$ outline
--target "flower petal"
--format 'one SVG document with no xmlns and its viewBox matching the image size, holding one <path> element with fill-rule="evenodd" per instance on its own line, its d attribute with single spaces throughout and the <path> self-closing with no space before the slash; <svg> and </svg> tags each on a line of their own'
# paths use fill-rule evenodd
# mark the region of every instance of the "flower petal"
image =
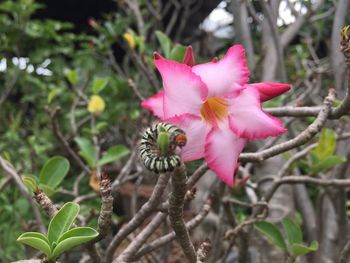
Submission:
<svg viewBox="0 0 350 263">
<path fill-rule="evenodd" d="M 287 131 L 282 125 L 280 121 L 273 116 L 269 115 L 262 111 L 260 99 L 259 92 L 256 88 L 250 87 L 252 88 L 247 88 L 241 91 L 240 95 L 233 99 L 229 101 L 229 109 L 230 113 L 229 120 L 230 127 L 238 136 L 252 140 L 257 139 L 261 139 L 265 138 L 269 136 L 276 136 L 281 134 Z"/>
<path fill-rule="evenodd" d="M 193 67 L 195 64 L 195 59 L 193 53 L 192 46 L 188 46 L 186 50 L 185 54 L 183 58 L 183 63 L 191 67 Z"/>
<path fill-rule="evenodd" d="M 192 71 L 196 74 L 201 77 L 202 81 L 207 85 L 209 93 L 209 97 L 216 96 L 223 96 L 235 90 L 237 86 L 247 83 L 249 76 L 249 71 L 246 65 L 245 52 L 244 48 L 240 45 L 236 45 L 231 47 L 223 58 L 217 62 L 211 62 L 203 64 L 196 65 L 192 67 Z"/>
<path fill-rule="evenodd" d="M 161 91 L 150 98 L 144 101 L 142 101 L 141 106 L 153 112 L 154 116 L 155 115 L 162 120 L 164 117 L 163 106 L 164 96 L 164 92 L 163 90 Z"/>
<path fill-rule="evenodd" d="M 208 92 L 206 85 L 202 82 L 200 78 L 191 71 L 191 67 L 177 62 L 164 59 L 159 59 L 154 61 L 154 62 L 162 77 L 164 90 L 164 117 L 167 118 L 186 113 L 197 115 L 199 115 L 201 104 L 206 100 Z"/>
<path fill-rule="evenodd" d="M 182 149 L 181 154 L 183 161 L 190 161 L 199 159 L 204 158 L 205 139 L 207 134 L 210 130 L 210 126 L 205 123 L 201 118 L 190 114 L 184 114 L 165 120 L 168 122 L 174 124 L 181 129 L 186 133 L 187 141 L 186 145 Z"/>
<path fill-rule="evenodd" d="M 245 145 L 246 141 L 245 139 L 240 138 L 228 127 L 228 123 L 226 123 L 225 127 L 217 127 L 212 129 L 207 136 L 206 140 L 205 151 L 205 157 L 207 164 L 217 175 L 220 179 L 224 181 L 227 185 L 231 187 L 234 183 L 234 178 L 237 165 L 237 161 L 239 156 Z"/>
<path fill-rule="evenodd" d="M 287 91 L 291 88 L 291 85 L 287 84 L 277 83 L 265 82 L 261 82 L 263 83 L 257 83 L 247 84 L 248 87 L 254 87 L 259 91 L 260 95 L 260 100 L 263 102 L 271 99 L 282 94 L 283 93 Z"/>
<path fill-rule="evenodd" d="M 154 53 L 153 51 L 154 60 L 162 59 L 166 59 L 164 57 L 159 54 L 159 53 L 155 51 Z"/>
</svg>

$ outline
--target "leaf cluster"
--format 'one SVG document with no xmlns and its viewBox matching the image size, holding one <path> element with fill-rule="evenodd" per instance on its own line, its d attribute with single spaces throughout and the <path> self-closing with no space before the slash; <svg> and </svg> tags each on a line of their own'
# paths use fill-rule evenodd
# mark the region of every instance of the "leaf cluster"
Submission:
<svg viewBox="0 0 350 263">
<path fill-rule="evenodd" d="M 77 227 L 70 229 L 79 212 L 80 207 L 77 203 L 68 202 L 63 206 L 51 220 L 49 224 L 47 237 L 43 233 L 33 232 L 27 232 L 18 237 L 17 241 L 30 246 L 44 253 L 48 262 L 53 262 L 64 252 L 74 247 L 87 242 L 98 236 L 98 232 L 90 227 Z"/>
<path fill-rule="evenodd" d="M 267 221 L 260 221 L 255 223 L 255 228 L 261 233 L 274 245 L 280 249 L 288 255 L 293 261 L 299 256 L 305 255 L 314 252 L 318 250 L 318 243 L 315 239 L 309 246 L 303 244 L 303 234 L 301 229 L 299 225 L 293 222 L 291 219 L 286 218 L 282 220 L 282 224 L 284 232 L 284 236 L 281 232 L 277 226 Z"/>
</svg>

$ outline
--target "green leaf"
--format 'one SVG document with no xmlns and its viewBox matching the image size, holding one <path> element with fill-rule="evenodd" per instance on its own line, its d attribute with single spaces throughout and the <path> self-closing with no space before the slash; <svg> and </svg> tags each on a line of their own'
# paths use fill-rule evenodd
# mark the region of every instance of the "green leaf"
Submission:
<svg viewBox="0 0 350 263">
<path fill-rule="evenodd" d="M 92 90 L 94 94 L 97 94 L 103 90 L 107 85 L 109 81 L 109 78 L 95 78 L 93 81 L 92 86 Z"/>
<path fill-rule="evenodd" d="M 287 218 L 286 218 L 282 220 L 282 224 L 284 229 L 287 236 L 288 241 L 291 246 L 296 243 L 301 243 L 302 241 L 303 235 L 299 225 L 296 224 L 291 220 Z"/>
<path fill-rule="evenodd" d="M 323 129 L 322 130 L 321 134 L 317 147 L 311 152 L 313 152 L 317 155 L 320 160 L 322 160 L 329 156 L 333 155 L 335 153 L 336 145 L 336 134 L 333 130 L 325 128 Z"/>
<path fill-rule="evenodd" d="M 287 251 L 287 247 L 285 243 L 284 239 L 281 233 L 277 227 L 273 224 L 269 222 L 265 221 L 255 222 L 255 228 L 267 237 L 271 243 L 278 247 L 284 251 Z"/>
<path fill-rule="evenodd" d="M 332 155 L 327 157 L 323 160 L 318 163 L 317 163 L 311 167 L 311 172 L 312 174 L 316 174 L 321 172 L 325 172 L 334 167 L 335 165 L 340 164 L 346 161 L 346 158 L 341 156 Z"/>
<path fill-rule="evenodd" d="M 72 85 L 76 85 L 77 84 L 79 80 L 78 79 L 78 74 L 76 70 L 70 70 L 66 72 L 65 75 L 65 76 Z"/>
<path fill-rule="evenodd" d="M 18 237 L 17 241 L 24 244 L 28 245 L 42 252 L 48 257 L 52 256 L 51 255 L 51 249 L 47 237 L 40 233 L 36 232 L 27 232 Z"/>
<path fill-rule="evenodd" d="M 55 88 L 51 90 L 48 95 L 47 99 L 47 103 L 50 104 L 51 104 L 51 103 L 56 96 L 59 95 L 60 91 L 60 89 L 56 88 Z"/>
<path fill-rule="evenodd" d="M 39 176 L 39 180 L 40 184 L 46 185 L 54 189 L 55 188 L 59 185 L 67 174 L 69 170 L 70 166 L 69 162 L 66 158 L 59 156 L 55 156 L 47 161 L 41 170 Z"/>
<path fill-rule="evenodd" d="M 155 31 L 155 33 L 159 43 L 160 44 L 166 58 L 169 58 L 170 54 L 171 45 L 172 43 L 168 36 L 163 33 L 160 31 Z"/>
<path fill-rule="evenodd" d="M 318 164 L 320 161 L 319 156 L 315 153 L 311 151 L 310 150 L 310 155 L 311 163 L 314 164 Z"/>
<path fill-rule="evenodd" d="M 107 127 L 108 127 L 108 122 L 100 121 L 102 122 L 98 122 L 96 125 L 96 129 L 97 131 L 101 131 Z"/>
<path fill-rule="evenodd" d="M 117 145 L 108 149 L 108 150 L 102 157 L 99 161 L 98 164 L 100 166 L 107 164 L 120 159 L 121 158 L 129 154 L 130 152 L 130 150 L 123 145 Z"/>
<path fill-rule="evenodd" d="M 179 61 L 177 62 L 182 62 L 184 56 L 186 51 L 186 47 L 182 45 L 178 44 L 176 44 L 172 49 L 170 53 L 170 58 L 168 59 Z"/>
<path fill-rule="evenodd" d="M 37 182 L 34 177 L 30 176 L 22 176 L 22 180 L 25 185 L 29 188 L 31 192 L 35 192 L 36 191 L 38 187 Z"/>
<path fill-rule="evenodd" d="M 302 244 L 294 244 L 292 247 L 292 255 L 295 257 L 300 256 L 313 252 L 317 251 L 319 246 L 317 241 L 315 240 L 311 242 L 310 246 L 308 246 L 308 247 Z"/>
<path fill-rule="evenodd" d="M 78 204 L 71 202 L 69 202 L 64 205 L 52 219 L 49 224 L 48 231 L 48 239 L 50 243 L 52 243 L 56 241 L 60 238 L 62 234 L 69 230 L 69 229 L 79 212 L 80 208 Z"/>
<path fill-rule="evenodd" d="M 86 139 L 87 138 L 77 137 L 79 138 L 75 138 L 75 141 L 78 145 L 80 149 L 79 153 L 84 159 L 90 167 L 91 168 L 95 168 L 95 150 L 90 140 Z"/>
<path fill-rule="evenodd" d="M 55 193 L 55 189 L 54 189 L 51 187 L 47 185 L 43 184 L 39 184 L 39 188 L 44 191 L 45 194 L 49 197 L 53 196 Z"/>
<path fill-rule="evenodd" d="M 89 241 L 93 239 L 98 236 L 98 232 L 95 230 L 89 227 L 77 227 L 66 232 L 59 238 L 57 246 L 54 249 L 52 255 L 52 259 L 54 259 L 64 252 L 76 246 Z"/>
</svg>

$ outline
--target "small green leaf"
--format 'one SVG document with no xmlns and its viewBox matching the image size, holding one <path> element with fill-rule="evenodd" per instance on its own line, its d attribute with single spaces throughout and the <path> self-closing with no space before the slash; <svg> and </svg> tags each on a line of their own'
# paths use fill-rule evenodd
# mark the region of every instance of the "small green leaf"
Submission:
<svg viewBox="0 0 350 263">
<path fill-rule="evenodd" d="M 294 244 L 303 242 L 302 241 L 303 235 L 301 230 L 300 227 L 291 220 L 287 218 L 286 218 L 282 220 L 282 224 L 284 229 L 287 236 L 288 241 L 291 246 Z"/>
<path fill-rule="evenodd" d="M 98 164 L 100 166 L 107 164 L 120 159 L 121 158 L 129 154 L 130 152 L 130 150 L 123 145 L 117 145 L 108 149 L 107 151 L 102 157 L 99 161 Z"/>
<path fill-rule="evenodd" d="M 155 33 L 159 43 L 160 44 L 166 58 L 169 58 L 170 54 L 171 45 L 172 43 L 168 36 L 163 33 L 160 31 L 155 31 Z"/>
<path fill-rule="evenodd" d="M 79 212 L 80 208 L 78 204 L 72 202 L 68 202 L 63 206 L 51 220 L 49 224 L 48 231 L 48 239 L 50 243 L 52 243 L 56 241 L 60 238 L 62 234 L 69 230 L 70 227 L 73 223 L 75 219 Z"/>
<path fill-rule="evenodd" d="M 35 192 L 36 191 L 38 187 L 37 182 L 34 177 L 30 176 L 22 176 L 22 180 L 25 185 L 29 188 L 31 192 Z"/>
<path fill-rule="evenodd" d="M 41 170 L 39 176 L 39 180 L 40 184 L 43 184 L 48 186 L 54 189 L 55 188 L 59 185 L 67 174 L 69 170 L 70 166 L 69 162 L 66 158 L 59 156 L 55 156 L 47 161 Z"/>
<path fill-rule="evenodd" d="M 47 103 L 50 104 L 51 104 L 51 103 L 56 96 L 60 93 L 60 89 L 56 88 L 55 88 L 51 90 L 48 95 L 47 99 Z"/>
<path fill-rule="evenodd" d="M 79 80 L 78 79 L 78 74 L 76 70 L 70 70 L 66 72 L 65 75 L 65 76 L 72 85 L 76 85 L 77 84 Z"/>
<path fill-rule="evenodd" d="M 315 239 L 314 241 L 312 241 L 309 247 L 306 246 L 302 244 L 293 244 L 292 249 L 292 255 L 295 257 L 301 256 L 303 255 L 317 251 L 319 246 L 318 247 L 318 243 Z"/>
<path fill-rule="evenodd" d="M 346 158 L 345 158 L 341 156 L 332 155 L 327 157 L 323 160 L 318 163 L 317 163 L 311 167 L 311 172 L 312 174 L 316 174 L 321 172 L 325 172 L 334 167 L 335 165 L 343 163 L 346 161 Z"/>
<path fill-rule="evenodd" d="M 335 153 L 336 145 L 336 134 L 333 130 L 325 128 L 323 129 L 322 130 L 321 134 L 317 147 L 311 152 L 313 152 L 317 155 L 320 160 L 322 160 L 329 156 L 333 155 Z"/>
<path fill-rule="evenodd" d="M 311 163 L 314 164 L 318 164 L 320 161 L 319 157 L 315 152 L 311 151 L 310 150 L 310 155 Z"/>
<path fill-rule="evenodd" d="M 178 44 L 176 44 L 172 49 L 170 53 L 170 58 L 168 59 L 179 61 L 177 62 L 182 62 L 184 55 L 186 51 L 186 47 L 182 45 Z"/>
<path fill-rule="evenodd" d="M 54 189 L 51 187 L 47 185 L 43 184 L 39 184 L 39 188 L 44 191 L 45 194 L 49 197 L 53 196 L 55 193 L 55 189 Z"/>
<path fill-rule="evenodd" d="M 77 137 L 79 138 L 75 138 L 75 141 L 78 145 L 80 149 L 79 153 L 84 159 L 86 161 L 90 168 L 95 168 L 95 150 L 90 140 L 86 139 L 87 138 Z"/>
<path fill-rule="evenodd" d="M 284 239 L 281 233 L 277 227 L 273 224 L 269 222 L 265 221 L 255 222 L 255 228 L 267 237 L 270 241 L 270 242 L 284 251 L 287 251 L 287 247 L 285 243 Z"/>
<path fill-rule="evenodd" d="M 51 255 L 51 249 L 47 237 L 40 233 L 36 232 L 27 232 L 18 237 L 17 241 L 24 244 L 28 245 L 42 252 L 48 257 L 52 256 Z"/>
<path fill-rule="evenodd" d="M 109 78 L 95 78 L 93 81 L 92 86 L 92 90 L 94 94 L 97 94 L 103 90 L 107 85 L 109 81 Z"/>
<path fill-rule="evenodd" d="M 102 122 L 98 122 L 96 125 L 96 129 L 97 131 L 101 131 L 107 127 L 108 127 L 108 122 L 100 121 Z"/>
<path fill-rule="evenodd" d="M 77 227 L 66 232 L 59 238 L 57 246 L 54 249 L 52 255 L 52 259 L 54 259 L 64 252 L 76 246 L 89 241 L 93 239 L 98 236 L 98 232 L 95 230 L 89 227 Z"/>
</svg>

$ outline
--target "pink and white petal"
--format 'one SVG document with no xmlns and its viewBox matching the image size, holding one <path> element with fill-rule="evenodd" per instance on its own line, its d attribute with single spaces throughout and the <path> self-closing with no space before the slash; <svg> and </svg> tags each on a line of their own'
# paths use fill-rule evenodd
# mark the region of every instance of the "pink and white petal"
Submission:
<svg viewBox="0 0 350 263">
<path fill-rule="evenodd" d="M 162 77 L 164 90 L 164 102 L 163 107 L 164 113 L 164 117 L 167 118 L 186 113 L 197 115 L 199 115 L 202 104 L 207 98 L 208 90 L 206 86 L 197 75 L 194 74 L 189 66 L 177 62 L 164 59 L 159 59 L 154 61 L 154 62 Z"/>
<path fill-rule="evenodd" d="M 240 154 L 245 146 L 246 140 L 237 136 L 228 126 L 226 123 L 225 128 L 221 128 L 217 127 L 212 129 L 207 136 L 206 140 L 205 151 L 205 157 L 207 164 L 211 170 L 215 172 L 220 179 L 225 182 L 228 186 L 232 187 L 234 184 L 234 178 L 236 169 L 238 164 L 237 163 Z"/>
<path fill-rule="evenodd" d="M 209 97 L 216 96 L 223 96 L 234 91 L 236 87 L 235 83 L 241 85 L 246 84 L 249 78 L 249 71 L 246 65 L 245 52 L 244 47 L 240 45 L 236 45 L 231 47 L 223 58 L 217 62 L 210 62 L 203 64 L 199 64 L 192 67 L 192 71 L 196 74 L 201 77 L 202 81 L 207 85 L 209 93 Z"/>
<path fill-rule="evenodd" d="M 260 95 L 260 100 L 263 102 L 274 98 L 275 97 L 280 95 L 287 91 L 291 88 L 291 85 L 289 84 L 275 83 L 267 82 L 263 82 L 261 83 L 257 83 L 247 84 L 247 87 L 253 87 L 257 89 L 259 91 Z"/>
<path fill-rule="evenodd" d="M 190 114 L 184 114 L 166 120 L 166 121 L 175 125 L 180 128 L 186 133 L 187 141 L 186 145 L 182 148 L 181 153 L 182 160 L 186 162 L 199 159 L 204 158 L 205 140 L 207 135 L 210 130 L 210 126 L 204 122 L 201 118 Z"/>
<path fill-rule="evenodd" d="M 164 92 L 163 90 L 161 91 L 150 98 L 141 102 L 141 106 L 153 112 L 153 114 L 162 120 L 164 118 L 163 105 L 164 96 Z"/>
<path fill-rule="evenodd" d="M 228 100 L 229 104 L 229 124 L 231 129 L 240 137 L 246 138 L 252 140 L 257 139 L 261 139 L 265 138 L 269 136 L 277 136 L 287 131 L 282 125 L 280 121 L 276 118 L 264 112 L 261 107 L 259 92 L 256 88 L 251 87 L 243 90 L 238 97 Z"/>
</svg>

